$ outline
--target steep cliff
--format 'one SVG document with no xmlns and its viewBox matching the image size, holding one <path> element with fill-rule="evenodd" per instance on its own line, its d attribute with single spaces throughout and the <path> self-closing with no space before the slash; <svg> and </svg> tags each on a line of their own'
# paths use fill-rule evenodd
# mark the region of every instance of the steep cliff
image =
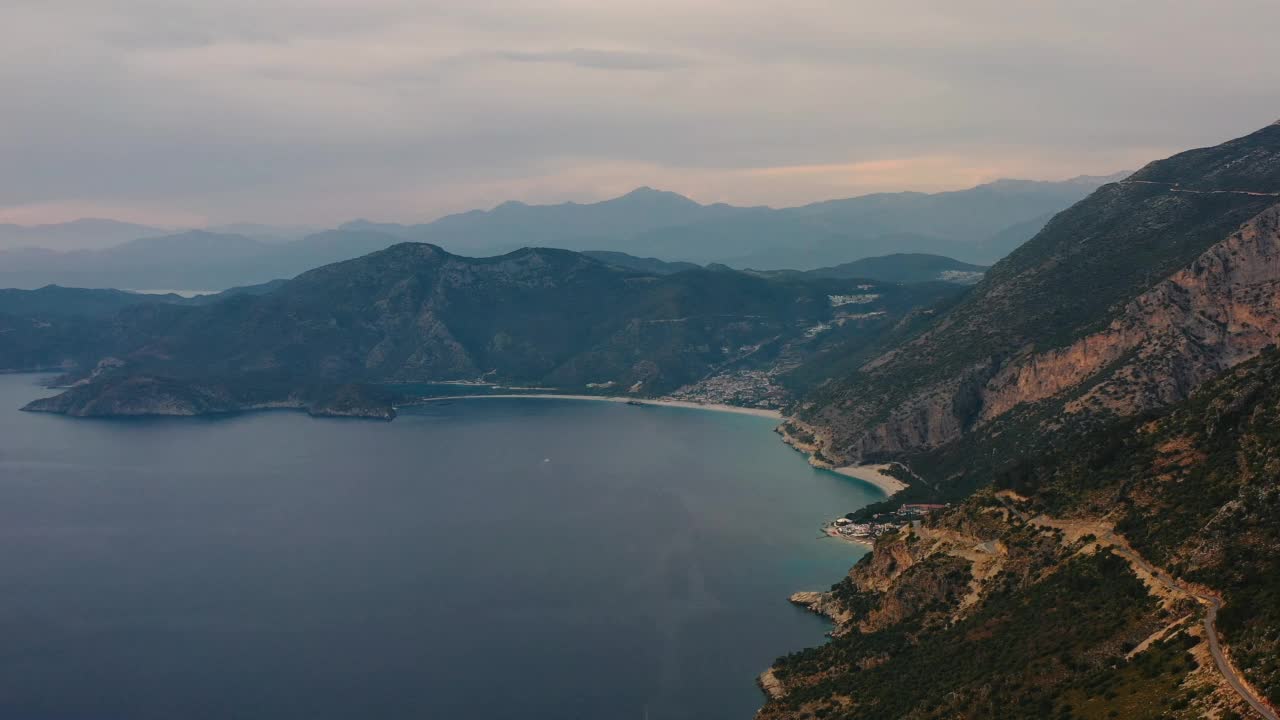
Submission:
<svg viewBox="0 0 1280 720">
<path fill-rule="evenodd" d="M 983 387 L 979 424 L 1001 415 L 1018 404 L 1036 402 L 1091 383 L 1065 407 L 1071 413 L 1105 411 L 1125 415 L 1188 397 L 1189 391 L 1228 368 L 1254 356 L 1280 337 L 1280 206 L 1273 206 L 1197 258 L 1193 263 L 1125 305 L 1123 313 L 1104 330 L 1086 336 L 1063 349 L 1033 355 L 1005 367 Z"/>
<path fill-rule="evenodd" d="M 904 331 L 886 350 L 847 376 L 828 382 L 797 408 L 797 418 L 811 428 L 825 456 L 839 463 L 908 455 L 946 447 L 969 434 L 992 431 L 995 422 L 1016 409 L 1041 430 L 1101 414 L 1128 415 L 1185 398 L 1198 385 L 1251 356 L 1280 336 L 1280 313 L 1275 294 L 1280 277 L 1280 126 L 1271 126 L 1244 138 L 1154 163 L 1127 180 L 1104 187 L 1052 220 L 1039 235 L 992 268 L 979 285 L 925 326 Z"/>
</svg>

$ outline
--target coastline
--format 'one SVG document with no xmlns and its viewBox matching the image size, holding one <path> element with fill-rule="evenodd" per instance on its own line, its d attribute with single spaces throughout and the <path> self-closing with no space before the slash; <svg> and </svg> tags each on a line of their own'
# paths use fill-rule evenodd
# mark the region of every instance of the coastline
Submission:
<svg viewBox="0 0 1280 720">
<path fill-rule="evenodd" d="M 873 485 L 882 491 L 888 497 L 892 497 L 908 487 L 905 482 L 882 472 L 892 466 L 888 464 L 868 464 L 832 468 L 832 471 Z"/>
<path fill-rule="evenodd" d="M 874 486 L 890 498 L 907 488 L 909 484 L 882 472 L 897 463 L 850 465 L 838 467 L 832 462 L 822 457 L 822 447 L 811 428 L 793 417 L 776 429 L 777 433 L 781 435 L 783 442 L 807 457 L 810 465 L 862 481 Z M 796 425 L 808 432 L 809 437 L 805 440 L 791 433 L 790 425 Z"/>
<path fill-rule="evenodd" d="M 874 549 L 875 539 L 867 539 L 840 534 L 834 530 L 835 526 L 831 522 L 823 525 L 823 536 L 829 538 L 856 545 L 868 550 Z"/>
<path fill-rule="evenodd" d="M 478 398 L 517 399 L 524 398 L 606 402 L 644 406 L 671 407 L 748 415 L 781 421 L 785 416 L 778 410 L 669 399 L 658 399 L 545 392 L 523 393 L 464 394 L 420 397 L 392 403 L 374 401 L 364 404 L 336 405 L 332 403 L 313 403 L 305 401 L 292 394 L 283 399 L 225 405 L 212 408 L 193 408 L 160 406 L 141 409 L 133 408 L 127 412 L 114 412 L 83 414 L 61 407 L 52 401 L 66 397 L 65 393 L 35 400 L 20 409 L 27 412 L 43 412 L 78 417 L 187 417 L 215 415 L 226 415 L 263 410 L 288 409 L 303 411 L 314 417 L 330 417 L 392 420 L 399 408 L 421 406 L 437 401 L 469 400 Z M 36 370 L 6 371 L 0 370 L 0 375 L 24 373 L 48 375 L 45 371 Z"/>
<path fill-rule="evenodd" d="M 501 394 L 481 394 L 429 397 L 402 406 L 421 405 L 436 401 L 451 401 L 493 398 L 501 399 L 527 398 L 596 401 L 619 403 L 637 403 L 641 405 L 647 405 L 693 409 L 743 414 L 780 420 L 784 417 L 780 411 L 760 408 L 752 408 L 712 403 L 700 403 L 689 401 L 635 398 L 626 397 L 543 393 L 526 393 L 522 394 L 505 393 Z"/>
<path fill-rule="evenodd" d="M 824 530 L 824 535 L 829 538 L 854 545 L 869 551 L 874 549 L 874 540 L 865 540 L 841 535 Z"/>
</svg>

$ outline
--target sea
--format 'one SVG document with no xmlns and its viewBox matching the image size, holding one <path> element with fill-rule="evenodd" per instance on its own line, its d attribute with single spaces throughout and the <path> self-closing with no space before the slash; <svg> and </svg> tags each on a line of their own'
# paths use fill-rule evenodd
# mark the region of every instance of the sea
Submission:
<svg viewBox="0 0 1280 720">
<path fill-rule="evenodd" d="M 775 436 L 770 418 L 690 409 L 567 400 L 485 398 L 440 402 L 406 410 L 393 422 L 312 418 L 287 410 L 208 418 L 97 420 L 18 412 L 24 402 L 48 394 L 35 375 L 4 375 L 0 388 L 0 718 L 65 720 L 406 718 L 652 720 L 750 718 L 764 700 L 754 678 L 780 655 L 824 642 L 827 622 L 786 602 L 791 592 L 829 588 L 866 552 L 859 546 L 821 535 L 821 523 L 881 499 L 882 492 L 860 481 L 813 468 Z"/>
</svg>

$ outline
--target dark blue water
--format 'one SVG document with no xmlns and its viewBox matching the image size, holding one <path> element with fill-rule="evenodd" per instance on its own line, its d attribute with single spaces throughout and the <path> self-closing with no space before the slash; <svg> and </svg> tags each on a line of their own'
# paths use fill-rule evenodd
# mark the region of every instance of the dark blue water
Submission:
<svg viewBox="0 0 1280 720">
<path fill-rule="evenodd" d="M 773 436 L 769 419 L 700 411 L 572 401 L 482 399 L 414 410 L 389 423 L 313 419 L 286 411 L 215 419 L 93 421 L 20 413 L 14 409 L 41 392 L 32 376 L 0 376 L 0 718 L 69 719 L 593 718 L 749 718 L 762 701 L 753 678 L 778 655 L 823 641 L 824 623 L 785 602 L 792 590 L 824 588 L 839 579 L 860 553 L 856 546 L 818 538 L 820 521 L 880 498 L 878 491 L 853 480 L 814 470 Z"/>
</svg>

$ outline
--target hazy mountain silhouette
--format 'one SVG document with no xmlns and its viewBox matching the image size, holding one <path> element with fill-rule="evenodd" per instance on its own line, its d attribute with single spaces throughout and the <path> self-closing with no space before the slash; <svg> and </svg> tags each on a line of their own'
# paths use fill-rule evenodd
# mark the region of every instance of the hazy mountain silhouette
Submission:
<svg viewBox="0 0 1280 720">
<path fill-rule="evenodd" d="M 86 218 L 64 223 L 33 225 L 0 224 L 0 250 L 16 248 L 36 247 L 52 250 L 71 250 L 109 247 L 140 238 L 167 234 L 173 231 L 156 227 L 118 221 L 109 219 Z"/>
<path fill-rule="evenodd" d="M 643 188 L 614 199 L 590 204 L 529 205 L 512 201 L 488 210 L 451 215 L 428 224 L 401 225 L 360 220 L 290 241 L 278 235 L 263 241 L 264 226 L 234 226 L 259 236 L 201 230 L 154 236 L 106 248 L 60 252 L 45 248 L 0 250 L 0 287 L 35 288 L 50 284 L 92 288 L 179 289 L 215 290 L 293 276 L 315 267 L 377 251 L 403 240 L 430 242 L 455 253 L 476 256 L 497 255 L 530 246 L 622 253 L 632 256 L 701 265 L 719 263 L 738 268 L 807 270 L 834 266 L 862 258 L 900 253 L 929 253 L 975 262 L 990 262 L 1035 234 L 1050 215 L 1075 203 L 1108 178 L 1084 177 L 1062 182 L 1004 180 L 956 192 L 879 194 L 783 209 L 701 204 L 675 193 Z"/>
<path fill-rule="evenodd" d="M 367 254 L 399 242 L 396 237 L 382 233 L 334 230 L 317 233 L 292 242 L 268 243 L 240 235 L 194 231 L 137 240 L 103 250 L 86 250 L 61 253 L 40 249 L 0 250 L 0 287 L 36 288 L 51 284 L 73 287 L 98 288 L 216 290 L 294 276 L 318 266 Z"/>
<path fill-rule="evenodd" d="M 1002 180 L 961 191 L 930 194 L 909 192 L 877 194 L 781 209 L 700 204 L 677 194 L 642 188 L 618 198 L 594 204 L 569 203 L 540 206 L 509 202 L 490 210 L 451 215 L 431 223 L 410 226 L 357 221 L 341 227 L 382 232 L 408 240 L 430 242 L 467 255 L 507 252 L 526 245 L 546 245 L 569 249 L 623 252 L 630 255 L 704 264 L 716 262 L 738 267 L 808 269 L 839 264 L 863 257 L 901 252 L 937 253 L 974 261 L 988 261 L 1034 235 L 1051 215 L 1077 202 L 1098 186 L 1122 177 L 1125 173 L 1103 177 L 1084 176 L 1061 182 Z"/>
</svg>

